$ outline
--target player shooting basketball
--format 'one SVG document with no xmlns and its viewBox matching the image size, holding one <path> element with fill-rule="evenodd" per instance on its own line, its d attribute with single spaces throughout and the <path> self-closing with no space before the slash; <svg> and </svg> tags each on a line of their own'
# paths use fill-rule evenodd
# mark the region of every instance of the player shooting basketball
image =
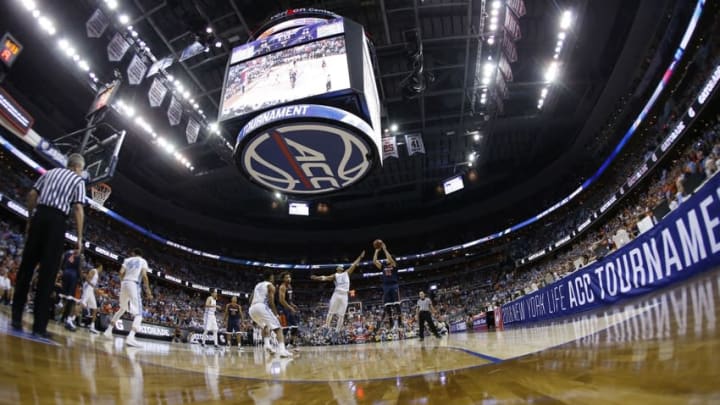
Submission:
<svg viewBox="0 0 720 405">
<path fill-rule="evenodd" d="M 394 308 L 397 315 L 397 322 L 396 327 L 402 326 L 402 322 L 399 295 L 399 280 L 397 264 L 389 252 L 384 242 L 378 239 L 374 241 L 373 245 L 375 249 L 373 262 L 377 269 L 382 271 L 381 275 L 382 279 L 384 312 L 380 324 L 388 317 L 388 325 L 392 327 L 392 308 Z M 386 259 L 385 266 L 378 258 L 379 254 L 382 249 Z"/>
</svg>

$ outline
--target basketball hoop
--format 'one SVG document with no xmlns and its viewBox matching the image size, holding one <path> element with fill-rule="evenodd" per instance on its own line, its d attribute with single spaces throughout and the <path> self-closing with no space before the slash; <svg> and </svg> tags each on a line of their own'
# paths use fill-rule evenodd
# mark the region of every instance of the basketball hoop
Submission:
<svg viewBox="0 0 720 405">
<path fill-rule="evenodd" d="M 111 187 L 105 183 L 97 183 L 91 187 L 91 197 L 98 205 L 103 206 L 106 201 L 109 197 L 112 191 Z"/>
</svg>

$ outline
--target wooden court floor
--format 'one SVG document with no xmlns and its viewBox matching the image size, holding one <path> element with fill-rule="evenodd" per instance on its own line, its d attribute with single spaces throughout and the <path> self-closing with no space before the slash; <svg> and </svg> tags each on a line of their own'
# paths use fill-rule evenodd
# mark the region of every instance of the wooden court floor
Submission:
<svg viewBox="0 0 720 405">
<path fill-rule="evenodd" d="M 414 340 L 391 343 L 311 348 L 302 348 L 293 360 L 267 357 L 258 349 L 205 350 L 195 345 L 161 343 L 141 340 L 143 349 L 124 348 L 122 338 L 106 339 L 81 330 L 72 334 L 53 326 L 54 342 L 38 342 L 9 332 L 7 309 L 0 312 L 0 404 L 175 404 L 198 403 L 249 404 L 397 404 L 497 404 L 501 403 L 642 404 L 720 403 L 720 345 L 718 323 L 720 312 L 720 270 L 715 270 L 673 287 L 638 300 L 623 302 L 615 307 L 548 324 L 488 333 L 458 334 L 438 340 L 426 339 L 424 343 Z"/>
</svg>

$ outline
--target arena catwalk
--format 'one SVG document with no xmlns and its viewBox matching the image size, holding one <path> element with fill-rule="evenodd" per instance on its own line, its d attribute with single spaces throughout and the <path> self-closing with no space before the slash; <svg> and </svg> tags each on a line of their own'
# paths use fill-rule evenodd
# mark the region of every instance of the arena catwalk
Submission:
<svg viewBox="0 0 720 405">
<path fill-rule="evenodd" d="M 720 315 L 720 269 L 716 268 L 656 293 L 631 301 L 624 301 L 604 309 L 546 323 L 491 332 L 452 334 L 448 337 L 373 344 L 321 347 L 300 347 L 294 358 L 279 358 L 264 354 L 262 348 L 203 349 L 197 345 L 161 343 L 139 339 L 142 348 L 125 347 L 120 337 L 109 338 L 83 333 L 69 333 L 53 324 L 54 341 L 34 340 L 30 335 L 11 332 L 8 310 L 4 309 L 0 315 L 0 355 L 4 360 L 0 382 L 0 402 L 9 404 L 32 403 L 161 403 L 165 404 L 204 403 L 393 403 L 437 403 L 448 400 L 452 403 L 642 403 L 646 404 L 713 403 L 720 401 L 720 365 L 716 360 L 720 354 L 720 333 L 717 320 Z"/>
</svg>

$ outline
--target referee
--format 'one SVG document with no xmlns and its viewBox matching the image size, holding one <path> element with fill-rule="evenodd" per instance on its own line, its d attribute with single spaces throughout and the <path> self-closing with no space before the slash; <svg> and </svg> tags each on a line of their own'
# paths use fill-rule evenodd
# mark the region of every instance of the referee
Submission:
<svg viewBox="0 0 720 405">
<path fill-rule="evenodd" d="M 22 331 L 22 317 L 34 270 L 39 265 L 37 286 L 34 304 L 34 318 L 33 333 L 41 337 L 50 338 L 46 330 L 49 316 L 50 296 L 52 287 L 55 281 L 62 254 L 67 218 L 72 208 L 77 228 L 77 256 L 81 254 L 83 245 L 84 203 L 86 190 L 84 181 L 80 175 L 86 164 L 81 154 L 71 154 L 68 158 L 67 168 L 57 168 L 48 171 L 37 180 L 27 197 L 27 207 L 31 216 L 27 224 L 25 245 L 20 266 L 18 271 L 12 309 L 12 329 Z"/>
<path fill-rule="evenodd" d="M 434 337 L 441 338 L 432 319 L 431 310 L 434 311 L 430 298 L 425 297 L 424 291 L 419 293 L 419 299 L 417 303 L 417 318 L 419 325 L 419 338 L 421 342 L 424 338 L 424 334 L 425 324 L 427 321 L 430 331 L 436 336 Z"/>
</svg>

